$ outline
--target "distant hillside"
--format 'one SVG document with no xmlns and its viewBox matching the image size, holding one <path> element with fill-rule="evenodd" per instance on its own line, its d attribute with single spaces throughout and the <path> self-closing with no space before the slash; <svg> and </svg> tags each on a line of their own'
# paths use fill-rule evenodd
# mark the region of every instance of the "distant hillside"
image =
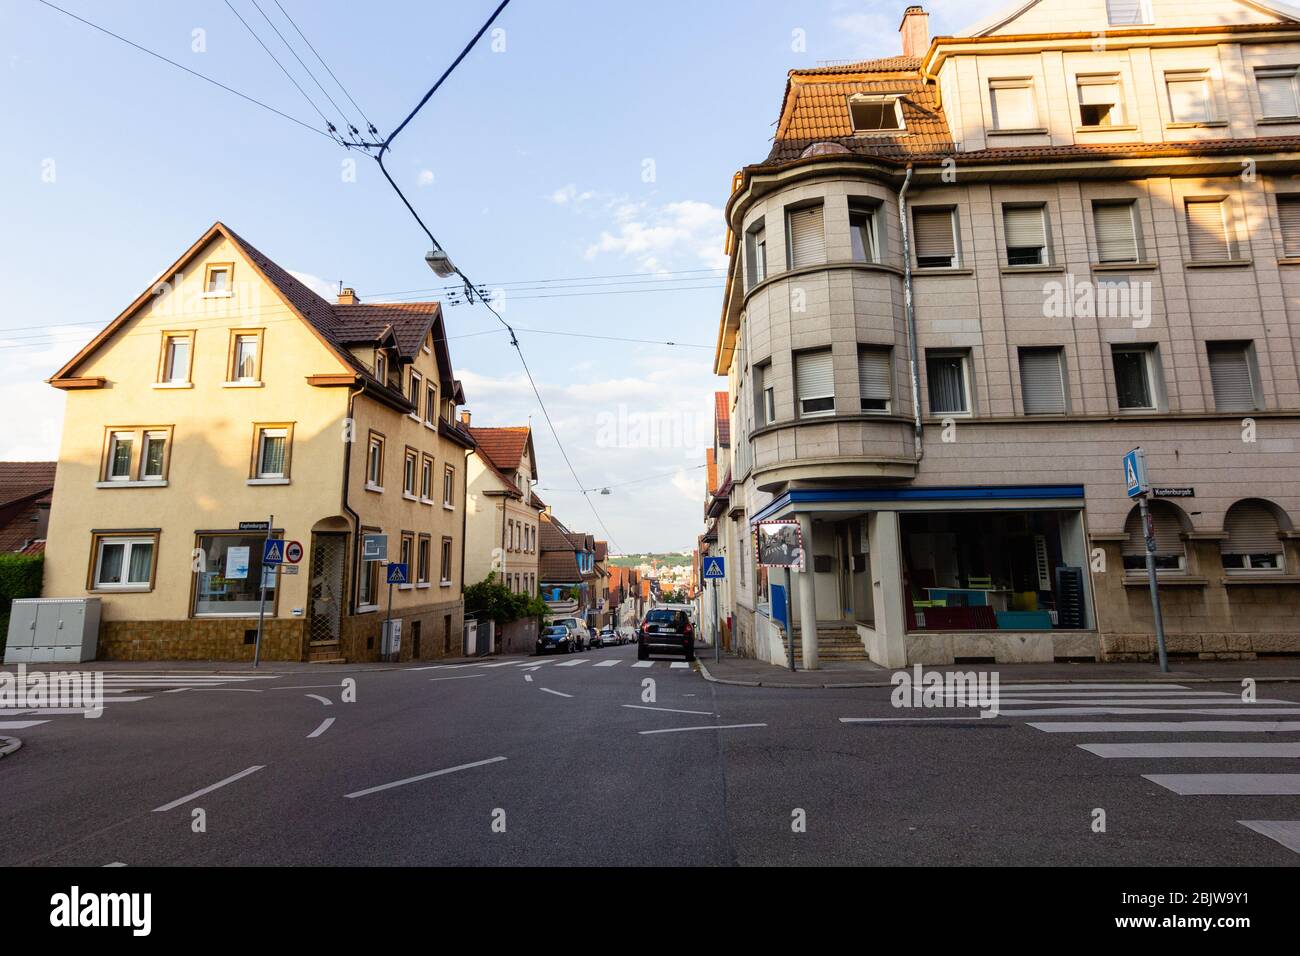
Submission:
<svg viewBox="0 0 1300 956">
<path fill-rule="evenodd" d="M 659 566 L 679 567 L 691 565 L 692 556 L 672 553 L 669 554 L 636 554 L 610 558 L 610 563 L 619 567 L 637 567 L 641 565 L 650 563 L 653 558 Z"/>
</svg>

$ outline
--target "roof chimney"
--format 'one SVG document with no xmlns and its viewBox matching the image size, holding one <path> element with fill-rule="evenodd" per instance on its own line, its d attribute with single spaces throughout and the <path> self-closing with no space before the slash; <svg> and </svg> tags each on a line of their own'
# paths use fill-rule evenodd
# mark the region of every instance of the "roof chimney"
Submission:
<svg viewBox="0 0 1300 956">
<path fill-rule="evenodd" d="M 459 418 L 460 422 L 468 428 L 471 424 L 471 411 L 467 409 L 463 409 L 460 413 Z"/>
<path fill-rule="evenodd" d="M 900 28 L 902 47 L 902 55 L 906 57 L 923 57 L 930 45 L 930 39 L 928 22 L 929 16 L 920 5 L 912 5 L 905 10 Z"/>
<path fill-rule="evenodd" d="M 337 299 L 337 304 L 342 305 L 355 305 L 359 304 L 359 299 L 353 288 L 345 287 L 340 290 Z"/>
</svg>

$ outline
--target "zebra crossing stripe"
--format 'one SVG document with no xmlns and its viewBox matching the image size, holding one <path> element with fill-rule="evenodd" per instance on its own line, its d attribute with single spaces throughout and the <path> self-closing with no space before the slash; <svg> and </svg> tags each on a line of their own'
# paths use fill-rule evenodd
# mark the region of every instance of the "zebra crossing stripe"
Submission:
<svg viewBox="0 0 1300 956">
<path fill-rule="evenodd" d="M 578 666 L 586 662 L 582 660 L 574 660 L 562 663 L 555 665 L 558 667 L 573 667 Z"/>
<path fill-rule="evenodd" d="M 20 730 L 34 727 L 50 721 L 44 720 L 27 720 L 25 721 L 0 721 L 0 730 Z"/>
<path fill-rule="evenodd" d="M 593 666 L 598 667 L 610 667 L 615 666 L 621 662 L 617 659 L 613 659 L 599 662 Z"/>
<path fill-rule="evenodd" d="M 1143 778 L 1180 795 L 1300 795 L 1300 773 L 1253 774 L 1237 773 L 1233 774 L 1142 774 Z"/>
<path fill-rule="evenodd" d="M 1007 717 L 1030 716 L 1035 717 L 1048 716 L 1153 715 L 1172 715 L 1183 714 L 1203 716 L 1287 716 L 1300 715 L 1300 708 L 1252 707 L 1223 707 L 1215 709 L 1193 708 L 1172 709 L 1168 708 L 1118 707 L 1063 707 L 1028 709 L 1003 709 L 1000 704 L 1000 716 Z"/>
<path fill-rule="evenodd" d="M 648 661 L 639 661 L 632 664 L 633 668 L 647 668 L 652 667 L 654 662 Z"/>
<path fill-rule="evenodd" d="M 671 662 L 671 669 L 685 669 L 690 667 L 690 664 L 686 662 Z"/>
<path fill-rule="evenodd" d="M 1098 721 L 1079 722 L 1061 721 L 1057 722 L 1029 722 L 1028 726 L 1047 733 L 1080 733 L 1097 734 L 1139 732 L 1156 733 L 1288 733 L 1300 731 L 1300 721 L 1118 721 L 1114 722 Z"/>
<path fill-rule="evenodd" d="M 1300 758 L 1300 743 L 1178 742 L 1152 743 L 1101 743 L 1079 744 L 1079 748 L 1104 758 Z"/>
<path fill-rule="evenodd" d="M 1241 825 L 1274 840 L 1294 852 L 1300 854 L 1300 821 L 1236 821 Z"/>
</svg>

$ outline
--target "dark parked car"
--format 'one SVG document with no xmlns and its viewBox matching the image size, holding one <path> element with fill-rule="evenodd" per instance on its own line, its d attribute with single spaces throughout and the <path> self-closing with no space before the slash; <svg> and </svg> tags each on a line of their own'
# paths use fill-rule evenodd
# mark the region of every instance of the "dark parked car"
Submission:
<svg viewBox="0 0 1300 956">
<path fill-rule="evenodd" d="M 694 629 L 687 611 L 662 608 L 652 610 L 643 618 L 638 637 L 638 660 L 648 660 L 652 653 L 683 654 L 686 661 L 695 660 L 694 643 Z"/>
<path fill-rule="evenodd" d="M 556 653 L 571 653 L 575 650 L 573 638 L 568 628 L 561 625 L 547 626 L 538 639 L 536 645 L 537 654 Z"/>
</svg>

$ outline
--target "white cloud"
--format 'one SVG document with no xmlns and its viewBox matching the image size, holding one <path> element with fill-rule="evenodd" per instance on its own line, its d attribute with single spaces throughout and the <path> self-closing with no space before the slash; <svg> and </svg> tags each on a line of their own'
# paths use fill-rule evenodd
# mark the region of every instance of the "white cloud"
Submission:
<svg viewBox="0 0 1300 956">
<path fill-rule="evenodd" d="M 589 201 L 595 197 L 595 193 L 591 191 L 579 191 L 574 183 L 570 183 L 551 193 L 546 199 L 550 202 L 557 205 L 564 205 Z"/>
<path fill-rule="evenodd" d="M 645 271 L 656 272 L 701 265 L 712 268 L 725 268 L 728 260 L 723 250 L 726 228 L 723 210 L 706 202 L 687 200 L 658 205 L 614 200 L 608 207 L 616 223 L 613 229 L 602 231 L 598 240 L 588 246 L 585 254 L 588 261 L 607 254 L 633 260 Z"/>
<path fill-rule="evenodd" d="M 331 282 L 309 273 L 288 270 L 291 275 L 328 301 L 332 302 L 336 301 L 338 290 L 338 282 Z"/>
<path fill-rule="evenodd" d="M 435 176 L 433 171 L 429 169 L 422 169 L 419 173 L 417 179 L 418 186 L 423 187 L 428 187 L 434 185 L 435 180 Z"/>
</svg>

